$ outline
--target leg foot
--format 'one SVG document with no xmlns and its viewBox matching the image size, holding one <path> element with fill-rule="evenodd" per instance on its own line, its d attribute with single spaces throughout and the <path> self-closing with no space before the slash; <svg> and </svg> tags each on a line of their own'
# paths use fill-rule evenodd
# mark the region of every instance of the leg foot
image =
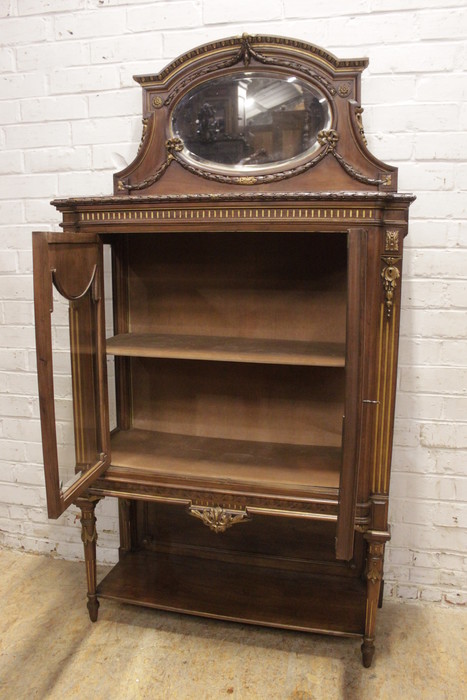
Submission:
<svg viewBox="0 0 467 700">
<path fill-rule="evenodd" d="M 92 623 L 97 621 L 98 614 L 99 602 L 96 595 L 92 595 L 88 594 L 87 609 L 88 607 L 89 616 Z"/>
<path fill-rule="evenodd" d="M 86 568 L 87 588 L 87 606 L 91 621 L 95 622 L 97 619 L 99 603 L 97 599 L 96 588 L 97 588 L 96 565 L 96 545 L 97 537 L 95 512 L 95 507 L 99 499 L 95 498 L 86 498 L 82 497 L 77 500 L 77 505 L 81 508 L 82 539 L 84 547 L 84 552 Z"/>
<path fill-rule="evenodd" d="M 366 637 L 364 637 L 364 640 L 361 646 L 362 658 L 363 667 L 368 668 L 371 666 L 373 658 L 375 651 L 375 647 L 374 640 Z"/>
<path fill-rule="evenodd" d="M 376 613 L 380 597 L 383 569 L 383 559 L 385 542 L 375 537 L 372 532 L 368 532 L 365 537 L 368 541 L 366 574 L 367 584 L 365 630 L 362 647 L 362 659 L 364 667 L 369 668 L 371 665 L 375 649 L 374 638 L 375 640 L 375 631 Z"/>
</svg>

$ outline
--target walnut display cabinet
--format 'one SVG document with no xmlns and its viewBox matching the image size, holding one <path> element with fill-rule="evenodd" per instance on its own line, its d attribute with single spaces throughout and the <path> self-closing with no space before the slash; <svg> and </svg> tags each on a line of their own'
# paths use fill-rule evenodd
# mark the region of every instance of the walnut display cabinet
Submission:
<svg viewBox="0 0 467 700">
<path fill-rule="evenodd" d="M 133 163 L 115 176 L 114 196 L 60 199 L 52 202 L 63 215 L 62 231 L 33 234 L 38 371 L 48 513 L 55 519 L 72 503 L 81 507 L 90 617 L 95 622 L 100 600 L 108 599 L 228 620 L 361 638 L 364 666 L 372 664 L 376 613 L 382 597 L 384 547 L 390 536 L 387 519 L 395 395 L 403 243 L 412 195 L 397 194 L 397 170 L 377 160 L 367 149 L 360 105 L 360 76 L 367 59 L 342 60 L 311 44 L 277 37 L 245 35 L 201 46 L 183 55 L 158 74 L 136 77 L 143 89 L 143 138 Z M 104 497 L 118 498 L 120 527 L 119 562 L 97 586 L 95 504 Z M 64 354 L 53 351 L 59 333 L 69 338 L 74 428 L 68 436 L 62 384 L 67 373 Z M 69 335 L 53 325 L 53 317 L 63 309 L 65 299 Z"/>
</svg>

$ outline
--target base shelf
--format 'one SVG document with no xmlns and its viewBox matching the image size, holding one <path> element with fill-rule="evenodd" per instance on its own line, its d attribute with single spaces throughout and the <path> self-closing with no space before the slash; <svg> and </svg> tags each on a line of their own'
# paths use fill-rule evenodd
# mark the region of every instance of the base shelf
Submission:
<svg viewBox="0 0 467 700">
<path fill-rule="evenodd" d="M 320 489 L 338 489 L 341 463 L 341 451 L 339 447 L 269 443 L 175 434 L 136 429 L 113 433 L 111 443 L 112 467 L 124 468 L 153 477 L 159 477 L 167 483 L 205 483 L 209 485 L 242 487 L 242 491 L 252 489 L 282 491 L 289 496 L 293 492 Z"/>
<path fill-rule="evenodd" d="M 261 625 L 348 636 L 362 635 L 364 631 L 366 596 L 366 585 L 358 578 L 315 576 L 302 572 L 278 570 L 219 561 L 140 551 L 127 553 L 100 583 L 97 592 L 99 597 L 171 611 Z"/>
</svg>

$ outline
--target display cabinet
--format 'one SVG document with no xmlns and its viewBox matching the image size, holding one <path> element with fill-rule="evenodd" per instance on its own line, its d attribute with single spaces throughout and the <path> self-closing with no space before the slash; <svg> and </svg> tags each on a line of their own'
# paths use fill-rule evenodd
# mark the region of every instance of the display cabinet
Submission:
<svg viewBox="0 0 467 700">
<path fill-rule="evenodd" d="M 143 134 L 135 161 L 116 176 L 113 196 L 60 199 L 52 202 L 62 214 L 62 232 L 33 234 L 38 371 L 48 513 L 55 519 L 73 502 L 81 508 L 90 618 L 95 622 L 100 600 L 111 599 L 195 615 L 362 638 L 363 664 L 369 667 L 374 651 L 376 609 L 382 597 L 384 547 L 390 536 L 387 519 L 396 380 L 403 238 L 407 232 L 410 195 L 397 194 L 397 170 L 379 161 L 367 150 L 360 103 L 360 76 L 367 59 L 342 60 L 311 44 L 284 38 L 246 35 L 204 45 L 178 58 L 159 74 L 136 77 L 143 89 Z M 52 316 L 67 304 L 73 403 L 73 458 L 56 446 L 63 443 L 62 411 Z M 97 586 L 95 505 L 102 497 L 118 498 L 120 527 L 119 562 Z"/>
</svg>

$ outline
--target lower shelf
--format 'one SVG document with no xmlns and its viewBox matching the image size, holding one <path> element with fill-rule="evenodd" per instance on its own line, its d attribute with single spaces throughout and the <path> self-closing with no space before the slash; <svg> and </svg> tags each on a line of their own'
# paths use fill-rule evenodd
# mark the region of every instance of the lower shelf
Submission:
<svg viewBox="0 0 467 700">
<path fill-rule="evenodd" d="M 171 554 L 140 551 L 126 554 L 98 586 L 98 596 L 122 602 L 177 612 L 261 625 L 347 636 L 361 636 L 364 631 L 366 596 L 366 585 L 358 578 L 350 578 L 311 575 L 307 573 L 244 565 L 228 562 L 177 556 Z"/>
<path fill-rule="evenodd" d="M 341 450 L 337 447 L 309 445 L 294 445 L 236 440 L 175 434 L 136 429 L 113 433 L 111 445 L 112 466 L 125 468 L 163 477 L 168 481 L 178 479 L 186 482 L 194 479 L 208 483 L 242 485 L 246 488 L 265 488 L 265 486 L 279 488 L 287 493 L 314 487 L 338 489 L 341 463 Z"/>
</svg>

